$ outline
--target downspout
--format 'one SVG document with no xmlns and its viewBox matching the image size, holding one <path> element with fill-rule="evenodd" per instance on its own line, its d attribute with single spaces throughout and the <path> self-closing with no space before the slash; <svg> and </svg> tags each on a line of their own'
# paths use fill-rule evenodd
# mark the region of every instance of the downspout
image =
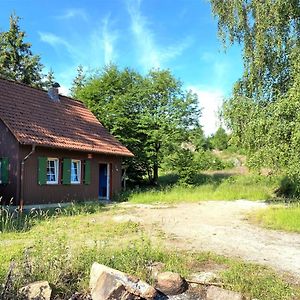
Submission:
<svg viewBox="0 0 300 300">
<path fill-rule="evenodd" d="M 24 168 L 25 162 L 35 151 L 35 145 L 32 145 L 32 149 L 31 152 L 27 154 L 21 162 L 21 168 L 20 185 L 20 204 L 19 206 L 21 212 L 23 210 L 24 202 Z"/>
</svg>

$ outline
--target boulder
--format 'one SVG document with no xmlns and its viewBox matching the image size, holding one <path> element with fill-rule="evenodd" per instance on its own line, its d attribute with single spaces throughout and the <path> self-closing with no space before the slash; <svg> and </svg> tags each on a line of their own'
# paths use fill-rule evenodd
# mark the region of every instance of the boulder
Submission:
<svg viewBox="0 0 300 300">
<path fill-rule="evenodd" d="M 32 300 L 39 300 L 41 299 L 46 300 L 50 300 L 51 295 L 52 291 L 47 281 L 38 281 L 29 284 L 23 287 L 19 290 L 19 294 L 24 298 L 21 299 Z"/>
<path fill-rule="evenodd" d="M 184 292 L 188 289 L 188 285 L 185 279 L 178 274 L 179 273 L 169 272 L 166 272 L 158 274 L 157 278 L 156 289 L 163 293 L 167 295 L 176 295 L 180 294 Z"/>
<path fill-rule="evenodd" d="M 93 300 L 97 300 L 116 299 L 139 299 L 134 296 L 140 297 L 146 299 L 154 299 L 158 292 L 151 286 L 145 282 L 134 277 L 126 274 L 122 272 L 97 263 L 93 263 L 91 270 L 90 277 L 90 282 L 89 287 L 90 287 Z"/>
<path fill-rule="evenodd" d="M 224 289 L 219 287 L 213 286 L 209 286 L 207 289 L 206 299 L 209 300 L 243 300 L 245 299 L 242 294 Z"/>
</svg>

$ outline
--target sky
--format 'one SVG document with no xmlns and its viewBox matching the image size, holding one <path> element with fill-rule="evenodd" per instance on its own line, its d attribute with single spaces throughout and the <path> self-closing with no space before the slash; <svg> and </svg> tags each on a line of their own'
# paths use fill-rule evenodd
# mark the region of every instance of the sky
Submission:
<svg viewBox="0 0 300 300">
<path fill-rule="evenodd" d="M 206 135 L 213 134 L 220 125 L 217 112 L 222 104 L 223 99 L 230 96 L 233 84 L 242 74 L 242 66 L 241 50 L 239 46 L 231 46 L 225 51 L 217 35 L 217 20 L 213 17 L 209 0 L 59 0 L 0 0 L 0 31 L 6 31 L 9 27 L 9 16 L 13 11 L 21 18 L 20 27 L 27 35 L 25 40 L 31 43 L 33 53 L 40 55 L 42 63 L 45 67 L 45 74 L 50 68 L 54 71 L 56 80 L 61 86 L 61 93 L 67 94 L 79 64 L 83 65 L 86 71 L 96 70 L 110 63 L 116 63 L 120 68 L 129 67 L 136 70 L 142 74 L 146 74 L 151 68 L 169 69 L 175 77 L 181 80 L 185 89 L 194 91 L 198 96 L 202 114 L 200 121 Z"/>
</svg>

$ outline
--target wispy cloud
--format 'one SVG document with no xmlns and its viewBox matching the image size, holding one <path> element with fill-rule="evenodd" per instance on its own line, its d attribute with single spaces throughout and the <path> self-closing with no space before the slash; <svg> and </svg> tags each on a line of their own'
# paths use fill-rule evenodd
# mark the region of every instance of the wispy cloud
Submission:
<svg viewBox="0 0 300 300">
<path fill-rule="evenodd" d="M 104 52 L 104 60 L 105 64 L 108 64 L 116 60 L 117 56 L 115 48 L 115 44 L 119 36 L 117 30 L 114 30 L 110 29 L 110 17 L 108 16 L 103 20 L 102 35 L 102 45 Z"/>
<path fill-rule="evenodd" d="M 83 9 L 78 9 L 72 8 L 67 10 L 61 15 L 56 16 L 57 20 L 58 19 L 66 20 L 74 18 L 78 18 L 78 17 L 86 21 L 88 21 L 88 17 L 86 13 Z"/>
<path fill-rule="evenodd" d="M 76 73 L 76 69 L 79 64 L 83 65 L 88 69 L 98 68 L 113 61 L 117 58 L 116 46 L 115 45 L 118 39 L 119 35 L 117 30 L 113 29 L 114 24 L 111 20 L 109 16 L 106 16 L 98 26 L 94 25 L 93 29 L 88 32 L 85 36 L 79 35 L 75 32 L 70 32 L 69 36 L 60 36 L 50 32 L 39 32 L 40 40 L 50 45 L 57 53 L 57 64 L 63 65 L 65 66 L 63 70 L 56 74 L 57 80 L 64 83 L 64 85 L 70 87 L 71 81 L 74 77 Z M 68 63 L 66 67 L 66 56 L 68 56 Z"/>
<path fill-rule="evenodd" d="M 163 64 L 181 55 L 186 48 L 191 44 L 191 39 L 189 38 L 178 44 L 164 47 L 160 45 L 158 45 L 155 39 L 155 33 L 150 29 L 151 25 L 145 16 L 143 16 L 140 10 L 141 0 L 127 0 L 127 6 L 128 10 L 131 20 L 131 30 L 135 38 L 135 42 L 140 63 L 145 70 L 148 70 L 152 68 L 158 68 L 163 67 Z"/>
</svg>

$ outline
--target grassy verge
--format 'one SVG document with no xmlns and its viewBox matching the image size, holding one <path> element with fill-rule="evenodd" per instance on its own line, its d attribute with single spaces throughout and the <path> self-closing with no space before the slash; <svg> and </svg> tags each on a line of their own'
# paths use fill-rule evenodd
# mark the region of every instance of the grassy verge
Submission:
<svg viewBox="0 0 300 300">
<path fill-rule="evenodd" d="M 205 200 L 236 200 L 240 199 L 257 200 L 267 200 L 273 197 L 272 193 L 278 184 L 278 179 L 263 176 L 253 175 L 238 175 L 227 177 L 229 176 L 215 175 L 202 175 L 198 185 L 184 186 L 171 185 L 157 189 L 135 191 L 128 195 L 128 200 L 133 203 L 167 203 L 190 202 L 195 202 Z"/>
<path fill-rule="evenodd" d="M 272 206 L 265 209 L 261 209 L 252 213 L 249 218 L 254 222 L 258 223 L 267 228 L 287 231 L 296 232 L 300 233 L 300 204 L 292 204 L 288 206 Z"/>
</svg>

